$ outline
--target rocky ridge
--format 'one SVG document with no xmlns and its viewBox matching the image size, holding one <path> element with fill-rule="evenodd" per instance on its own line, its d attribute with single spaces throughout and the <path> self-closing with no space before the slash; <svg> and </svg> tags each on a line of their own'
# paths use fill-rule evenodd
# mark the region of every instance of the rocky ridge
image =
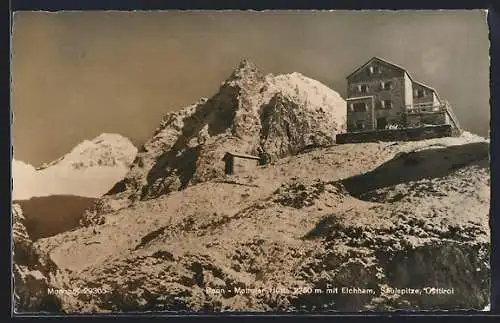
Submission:
<svg viewBox="0 0 500 323">
<path fill-rule="evenodd" d="M 345 126 L 345 102 L 340 95 L 319 82 L 297 73 L 282 75 L 264 75 L 251 61 L 243 60 L 229 78 L 223 82 L 218 92 L 209 99 L 203 99 L 192 105 L 166 115 L 151 139 L 144 144 L 125 179 L 120 182 L 86 214 L 83 224 L 100 223 L 105 220 L 101 215 L 128 206 L 135 201 L 151 199 L 175 191 L 184 189 L 190 185 L 224 177 L 222 157 L 229 150 L 258 156 L 260 148 L 273 160 L 296 154 L 306 148 L 326 146 L 334 143 L 335 134 L 342 131 Z"/>
<path fill-rule="evenodd" d="M 16 312 L 59 312 L 63 310 L 62 300 L 55 295 L 48 294 L 49 288 L 60 288 L 68 286 L 69 280 L 64 270 L 60 270 L 47 254 L 35 246 L 28 234 L 24 223 L 25 219 L 19 204 L 12 204 L 12 216 L 13 230 L 12 234 L 13 242 L 13 261 L 14 297 L 14 308 Z"/>
</svg>

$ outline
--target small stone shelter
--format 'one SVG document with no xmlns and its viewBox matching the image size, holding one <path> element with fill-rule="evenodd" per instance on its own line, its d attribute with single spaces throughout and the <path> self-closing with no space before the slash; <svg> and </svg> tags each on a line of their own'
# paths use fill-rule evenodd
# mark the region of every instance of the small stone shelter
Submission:
<svg viewBox="0 0 500 323">
<path fill-rule="evenodd" d="M 225 162 L 225 175 L 233 175 L 236 169 L 237 172 L 244 171 L 248 171 L 255 168 L 261 164 L 261 158 L 252 155 L 230 152 L 226 152 L 222 160 Z"/>
</svg>

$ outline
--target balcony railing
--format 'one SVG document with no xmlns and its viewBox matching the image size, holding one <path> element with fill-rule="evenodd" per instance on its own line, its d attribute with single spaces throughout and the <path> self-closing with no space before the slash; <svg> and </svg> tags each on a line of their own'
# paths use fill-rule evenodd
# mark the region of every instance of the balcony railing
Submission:
<svg viewBox="0 0 500 323">
<path fill-rule="evenodd" d="M 409 114 L 435 113 L 438 112 L 446 112 L 449 117 L 457 129 L 461 128 L 460 127 L 458 120 L 451 106 L 448 101 L 443 101 L 441 102 L 419 103 L 420 104 L 408 105 L 406 107 L 406 113 Z"/>
<path fill-rule="evenodd" d="M 461 129 L 460 125 L 451 105 L 447 104 L 446 107 L 446 111 L 449 117 L 454 124 L 456 128 L 460 130 Z"/>
<path fill-rule="evenodd" d="M 406 111 L 408 114 L 417 113 L 426 113 L 439 112 L 446 111 L 449 104 L 445 103 L 436 103 L 432 102 L 430 103 L 421 103 L 417 104 L 409 105 L 406 106 Z"/>
</svg>

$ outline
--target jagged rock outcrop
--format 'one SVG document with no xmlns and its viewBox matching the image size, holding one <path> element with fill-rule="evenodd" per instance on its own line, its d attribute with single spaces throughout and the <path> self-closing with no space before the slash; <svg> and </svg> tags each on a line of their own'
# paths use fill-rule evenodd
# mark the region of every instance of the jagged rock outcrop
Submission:
<svg viewBox="0 0 500 323">
<path fill-rule="evenodd" d="M 59 298 L 55 295 L 49 294 L 48 290 L 54 287 L 54 281 L 64 282 L 66 278 L 64 273 L 60 271 L 51 259 L 42 251 L 35 246 L 27 233 L 21 208 L 18 204 L 13 204 L 12 209 L 13 231 L 13 256 L 14 268 L 13 266 L 14 305 L 16 312 L 60 312 L 63 307 Z"/>
<path fill-rule="evenodd" d="M 335 134 L 343 130 L 345 126 L 345 102 L 339 94 L 320 83 L 297 73 L 282 75 L 263 75 L 251 61 L 243 60 L 238 67 L 227 80 L 223 82 L 217 94 L 178 111 L 167 114 L 153 136 L 140 150 L 135 161 L 125 179 L 117 184 L 109 193 L 87 212 L 82 224 L 102 223 L 104 219 L 99 215 L 114 211 L 137 200 L 147 200 L 175 191 L 184 189 L 189 185 L 223 177 L 224 164 L 221 160 L 225 152 L 230 151 L 258 155 L 261 148 L 272 160 L 286 156 L 294 155 L 306 148 L 330 145 L 334 143 Z"/>
</svg>

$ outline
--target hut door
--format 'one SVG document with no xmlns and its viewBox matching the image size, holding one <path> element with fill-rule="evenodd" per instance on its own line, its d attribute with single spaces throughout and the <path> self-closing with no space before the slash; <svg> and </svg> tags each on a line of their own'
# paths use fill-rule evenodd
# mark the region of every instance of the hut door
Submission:
<svg viewBox="0 0 500 323">
<path fill-rule="evenodd" d="M 377 118 L 377 129 L 384 129 L 386 128 L 388 123 L 387 124 L 387 119 L 384 117 L 380 117 L 382 118 Z"/>
<path fill-rule="evenodd" d="M 231 157 L 229 157 L 225 159 L 225 174 L 228 175 L 232 175 L 233 173 L 233 158 Z"/>
</svg>

